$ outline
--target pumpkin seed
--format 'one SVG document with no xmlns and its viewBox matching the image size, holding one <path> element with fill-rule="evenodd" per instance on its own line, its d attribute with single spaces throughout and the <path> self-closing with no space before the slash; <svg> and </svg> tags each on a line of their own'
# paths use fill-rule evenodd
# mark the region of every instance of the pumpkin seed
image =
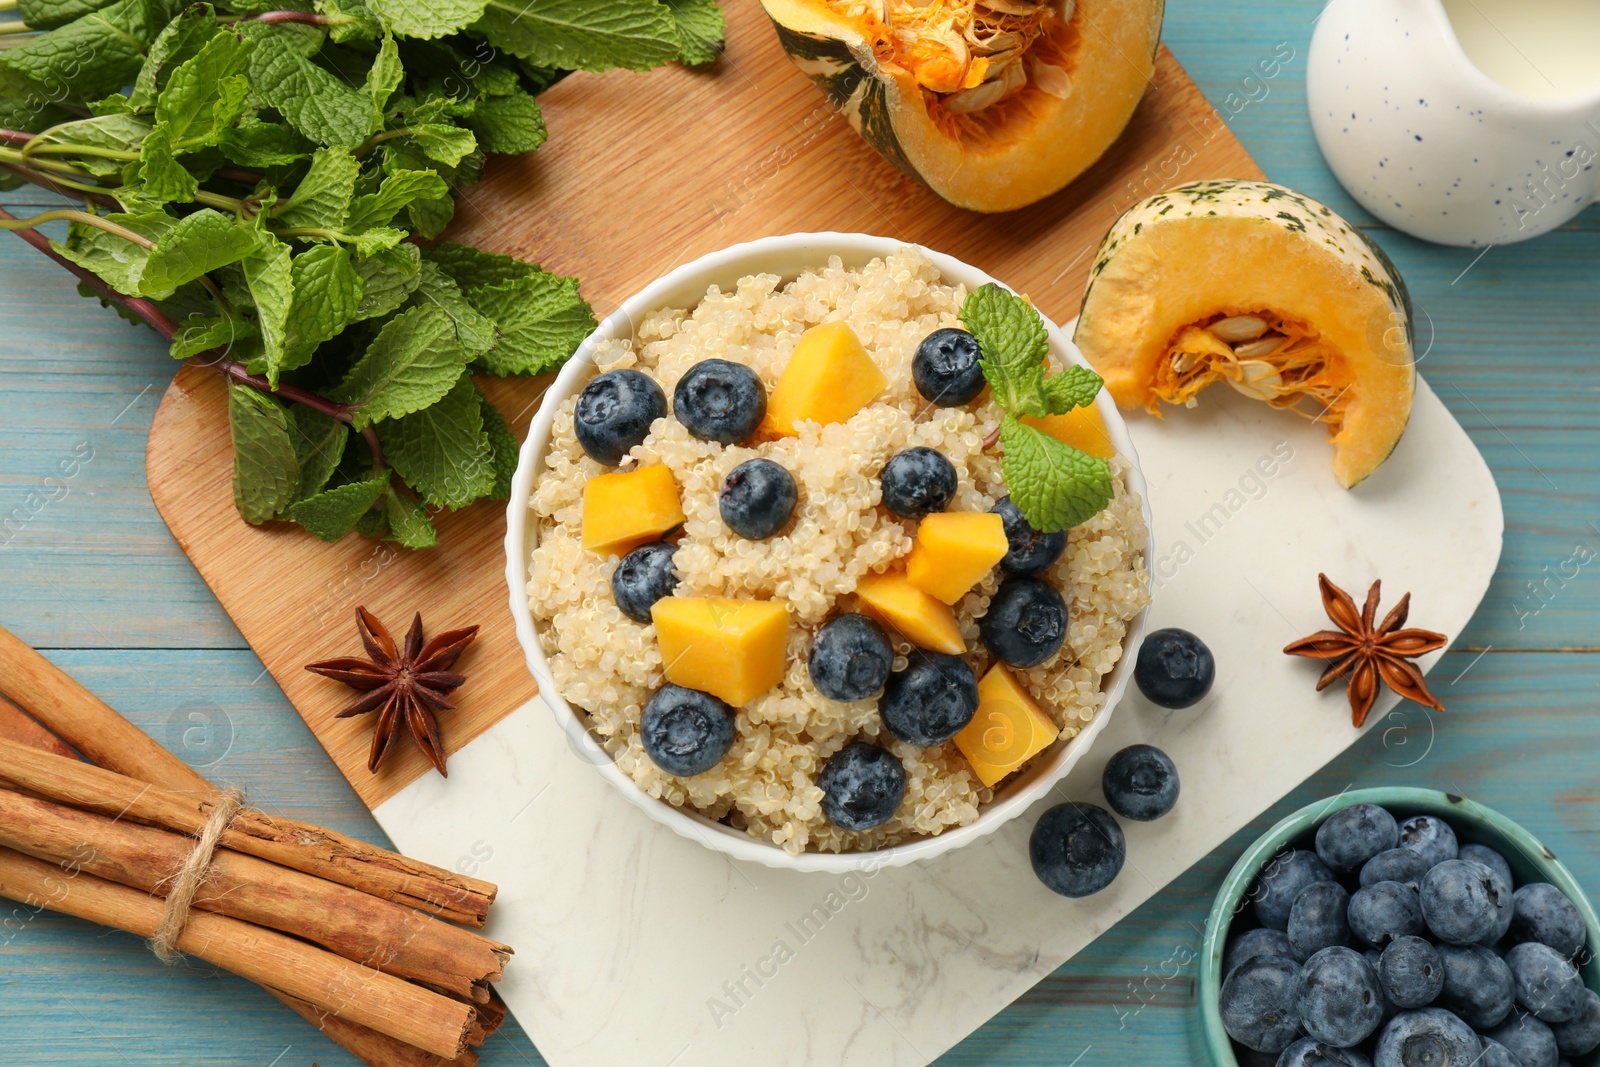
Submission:
<svg viewBox="0 0 1600 1067">
<path fill-rule="evenodd" d="M 1268 324 L 1263 318 L 1251 315 L 1240 315 L 1225 318 L 1213 324 L 1208 328 L 1210 332 L 1220 339 L 1231 344 L 1256 339 L 1266 332 Z"/>
<path fill-rule="evenodd" d="M 1034 83 L 1040 90 L 1056 98 L 1064 100 L 1070 98 L 1073 90 L 1073 85 L 1067 73 L 1061 68 L 1045 62 L 1029 54 L 1027 66 Z"/>
<path fill-rule="evenodd" d="M 1256 399 L 1269 400 L 1277 396 L 1282 383 L 1281 378 L 1270 363 L 1257 360 L 1251 360 L 1238 363 L 1241 379 L 1227 378 L 1228 384 L 1241 393 Z"/>
<path fill-rule="evenodd" d="M 985 82 L 974 88 L 961 90 L 943 97 L 941 101 L 948 112 L 954 114 L 968 114 L 981 110 L 998 102 L 1007 95 L 1007 86 L 1003 80 L 993 80 Z"/>
<path fill-rule="evenodd" d="M 1288 339 L 1282 336 L 1274 336 L 1259 339 L 1235 346 L 1234 351 L 1236 357 L 1241 360 L 1258 359 L 1273 353 Z"/>
</svg>

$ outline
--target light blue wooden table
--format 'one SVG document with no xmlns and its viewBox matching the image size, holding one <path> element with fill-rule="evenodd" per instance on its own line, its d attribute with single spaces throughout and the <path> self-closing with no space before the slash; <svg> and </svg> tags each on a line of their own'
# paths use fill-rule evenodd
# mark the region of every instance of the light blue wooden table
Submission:
<svg viewBox="0 0 1600 1067">
<path fill-rule="evenodd" d="M 1488 459 L 1502 492 L 1507 525 L 1504 560 L 1480 612 L 1431 677 L 1450 713 L 1433 721 L 1408 704 L 1390 733 L 1376 731 L 939 1061 L 942 1067 L 1162 1066 L 1191 1062 L 1195 971 L 1168 963 L 1195 949 L 1212 893 L 1247 841 L 1288 810 L 1351 785 L 1423 784 L 1462 791 L 1520 820 L 1548 843 L 1590 888 L 1600 891 L 1600 708 L 1600 564 L 1562 565 L 1600 551 L 1600 210 L 1532 243 L 1477 252 L 1428 246 L 1389 231 L 1355 208 L 1322 163 L 1305 117 L 1303 66 L 1317 0 L 1215 4 L 1177 0 L 1167 14 L 1165 39 L 1215 105 L 1227 104 L 1235 131 L 1272 179 L 1304 190 L 1369 228 L 1398 264 L 1437 335 L 1421 369 Z M 243 785 L 266 808 L 382 842 L 384 837 L 271 681 L 166 530 L 149 499 L 144 480 L 144 436 L 173 367 L 156 339 L 78 297 L 62 271 L 13 238 L 0 236 L 0 620 L 167 744 L 214 775 Z M 0 1063 L 11 1065 L 121 1064 L 238 1067 L 341 1067 L 356 1062 L 250 984 L 199 966 L 160 967 L 133 937 L 44 914 L 0 950 Z M 485 1051 L 486 1067 L 544 1063 L 525 1033 L 510 1023 Z M 1267 83 L 1251 72 L 1286 41 L 1295 56 Z M 48 202 L 42 195 L 0 194 L 7 206 Z M 48 480 L 73 458 L 81 469 L 63 484 Z"/>
</svg>

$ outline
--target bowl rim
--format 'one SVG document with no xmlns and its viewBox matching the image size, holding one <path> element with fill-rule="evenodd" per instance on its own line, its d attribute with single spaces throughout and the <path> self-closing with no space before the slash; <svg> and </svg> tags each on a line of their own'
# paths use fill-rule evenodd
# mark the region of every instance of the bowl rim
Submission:
<svg viewBox="0 0 1600 1067">
<path fill-rule="evenodd" d="M 593 372 L 593 354 L 598 343 L 633 334 L 633 324 L 662 307 L 694 306 L 712 283 L 729 290 L 740 278 L 759 273 L 777 273 L 787 281 L 838 256 L 850 267 L 911 247 L 932 261 L 946 282 L 965 283 L 970 290 L 990 281 L 1016 292 L 978 268 L 910 241 L 866 234 L 824 231 L 771 236 L 728 246 L 678 266 L 627 299 L 584 340 L 547 389 L 520 451 L 507 506 L 506 573 L 512 617 L 528 668 L 573 751 L 657 823 L 732 858 L 790 870 L 837 873 L 898 866 L 940 855 L 993 832 L 1035 802 L 1067 775 L 1087 751 L 1125 693 L 1149 617 L 1149 603 L 1130 621 L 1120 660 L 1105 680 L 1105 703 L 1088 726 L 1058 750 L 1055 759 L 1029 767 L 970 824 L 884 848 L 850 853 L 808 852 L 792 855 L 782 848 L 652 797 L 619 769 L 557 689 L 539 641 L 526 593 L 529 555 L 535 528 L 528 503 L 536 476 L 542 472 L 556 408 Z M 1105 389 L 1096 400 L 1117 454 L 1127 462 L 1127 489 L 1139 494 L 1147 533 L 1145 552 L 1147 563 L 1154 531 L 1148 487 L 1126 426 Z M 1089 365 L 1062 328 L 1041 312 L 1053 354 L 1065 362 Z"/>
<path fill-rule="evenodd" d="M 1600 987 L 1600 958 L 1593 950 L 1600 945 L 1600 918 L 1578 881 L 1549 848 L 1532 833 L 1503 814 L 1463 795 L 1424 787 L 1378 786 L 1349 791 L 1311 803 L 1280 819 L 1250 845 L 1231 868 L 1215 898 L 1202 939 L 1197 1000 L 1203 1043 L 1212 1067 L 1239 1067 L 1230 1039 L 1222 1023 L 1218 1003 L 1222 983 L 1221 966 L 1232 918 L 1247 904 L 1247 892 L 1261 870 L 1291 842 L 1303 838 L 1334 812 L 1367 802 L 1384 807 L 1402 819 L 1412 814 L 1429 814 L 1446 818 L 1462 843 L 1482 842 L 1505 853 L 1515 872 L 1519 866 L 1536 871 L 1541 879 L 1557 886 L 1577 908 L 1585 924 L 1590 951 L 1580 970 L 1589 989 Z M 1590 1054 L 1582 1062 L 1593 1063 L 1597 1056 Z"/>
</svg>

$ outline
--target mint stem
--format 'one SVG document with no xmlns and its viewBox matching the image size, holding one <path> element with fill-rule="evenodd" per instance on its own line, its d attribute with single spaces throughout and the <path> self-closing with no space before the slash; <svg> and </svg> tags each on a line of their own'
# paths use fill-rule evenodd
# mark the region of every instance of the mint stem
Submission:
<svg viewBox="0 0 1600 1067">
<path fill-rule="evenodd" d="M 4 219 L 0 219 L 0 230 L 31 230 L 44 223 L 55 221 L 77 222 L 94 227 L 127 240 L 151 251 L 157 246 L 146 237 L 97 215 L 79 209 L 58 209 L 43 212 L 25 219 L 19 219 L 7 213 Z"/>
<path fill-rule="evenodd" d="M 8 21 L 6 22 L 0 22 L 0 35 L 9 35 L 34 33 L 39 32 L 22 21 Z"/>
<path fill-rule="evenodd" d="M 219 20 L 230 22 L 256 21 L 266 23 L 298 23 L 320 27 L 340 25 L 353 20 L 347 17 L 342 18 L 290 10 L 276 10 L 239 18 L 232 16 L 218 15 Z"/>
<path fill-rule="evenodd" d="M 5 141 L 12 144 L 25 145 L 31 141 L 35 135 L 24 132 L 4 128 L 0 128 L 0 141 Z"/>
<path fill-rule="evenodd" d="M 97 187 L 76 182 L 63 177 L 52 176 L 22 165 L 0 160 L 0 167 L 39 187 L 71 199 L 88 200 L 107 206 L 120 207 L 116 199 Z"/>
</svg>

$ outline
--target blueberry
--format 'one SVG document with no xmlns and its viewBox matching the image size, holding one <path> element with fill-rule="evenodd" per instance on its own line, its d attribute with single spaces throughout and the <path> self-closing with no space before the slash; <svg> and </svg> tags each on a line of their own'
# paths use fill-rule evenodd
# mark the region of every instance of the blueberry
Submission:
<svg viewBox="0 0 1600 1067">
<path fill-rule="evenodd" d="M 1377 1030 L 1383 1011 L 1382 995 L 1376 976 L 1367 960 L 1354 949 L 1336 946 L 1323 949 L 1313 954 L 1303 965 L 1298 995 L 1302 1027 L 1308 1035 L 1326 1043 L 1340 1047 L 1355 1046 Z"/>
<path fill-rule="evenodd" d="M 719 509 L 723 522 L 733 533 L 750 540 L 765 540 L 780 531 L 789 522 L 798 501 L 798 493 L 794 477 L 784 467 L 768 459 L 754 458 L 739 464 L 726 476 L 719 497 Z"/>
<path fill-rule="evenodd" d="M 1500 897 L 1496 875 L 1483 865 L 1470 861 L 1448 859 L 1434 865 L 1424 877 L 1420 890 L 1422 912 L 1428 927 L 1439 941 L 1456 945 L 1470 945 L 1482 940 L 1496 927 Z"/>
<path fill-rule="evenodd" d="M 1339 810 L 1325 819 L 1315 833 L 1315 848 L 1318 855 L 1333 871 L 1340 872 L 1355 870 L 1380 853 L 1396 847 L 1399 834 L 1398 823 L 1388 811 L 1377 805 L 1362 803 Z"/>
<path fill-rule="evenodd" d="M 930 513 L 944 510 L 957 491 L 957 473 L 951 461 L 932 448 L 914 447 L 897 452 L 885 465 L 880 476 L 883 504 L 889 511 L 902 518 L 921 518 Z"/>
<path fill-rule="evenodd" d="M 1008 543 L 1008 551 L 1000 562 L 1001 569 L 1014 574 L 1034 574 L 1051 566 L 1060 556 L 1066 544 L 1066 532 L 1043 533 L 1037 530 L 1028 522 L 1009 495 L 1000 499 L 990 511 L 1001 516 Z"/>
<path fill-rule="evenodd" d="M 1420 883 L 1428 869 L 1428 864 L 1420 853 L 1411 849 L 1397 847 L 1381 852 L 1366 862 L 1360 869 L 1359 881 L 1362 886 L 1369 885 L 1379 881 L 1396 881 L 1420 890 Z"/>
<path fill-rule="evenodd" d="M 621 611 L 634 621 L 647 624 L 652 621 L 651 608 L 656 601 L 673 593 L 680 581 L 672 560 L 677 546 L 667 542 L 656 542 L 636 547 L 621 558 L 611 576 L 611 586 L 615 602 Z"/>
<path fill-rule="evenodd" d="M 1402 1009 L 1416 1009 L 1433 1003 L 1442 992 L 1446 978 L 1445 968 L 1438 950 L 1425 938 L 1409 935 L 1396 938 L 1383 950 L 1378 967 L 1379 980 L 1389 1000 Z"/>
<path fill-rule="evenodd" d="M 1300 1032 L 1299 993 L 1301 967 L 1291 959 L 1280 956 L 1258 956 L 1243 963 L 1225 980 L 1219 998 L 1219 1011 L 1225 1029 L 1235 1041 L 1259 1052 L 1279 1054 L 1291 1044 Z"/>
<path fill-rule="evenodd" d="M 1400 846 L 1419 852 L 1430 868 L 1445 860 L 1456 858 L 1458 851 L 1457 838 L 1449 825 L 1439 818 L 1429 815 L 1417 815 L 1400 822 Z"/>
<path fill-rule="evenodd" d="M 884 630 L 877 622 L 861 614 L 848 613 L 831 620 L 820 629 L 812 643 L 808 663 L 811 680 L 819 693 L 832 700 L 853 701 L 864 699 L 880 690 L 888 679 L 893 659 L 892 647 Z"/>
<path fill-rule="evenodd" d="M 729 705 L 709 694 L 668 683 L 655 692 L 646 703 L 641 716 L 640 737 L 645 752 L 661 770 L 679 777 L 691 777 L 713 768 L 727 753 L 735 738 L 735 712 Z"/>
<path fill-rule="evenodd" d="M 1459 845 L 1457 858 L 1481 863 L 1499 874 L 1508 886 L 1516 882 L 1509 865 L 1501 853 L 1487 846 L 1475 843 Z"/>
<path fill-rule="evenodd" d="M 1351 931 L 1360 943 L 1382 948 L 1398 937 L 1420 935 L 1425 931 L 1418 891 L 1395 881 L 1383 881 L 1359 888 L 1349 899 L 1348 920 Z"/>
<path fill-rule="evenodd" d="M 1337 882 L 1325 881 L 1311 884 L 1301 891 L 1292 905 L 1286 931 L 1296 960 L 1303 962 L 1323 948 L 1349 945 L 1351 936 L 1347 918 L 1350 896 Z"/>
<path fill-rule="evenodd" d="M 913 380 L 919 393 L 932 404 L 943 407 L 955 407 L 967 404 L 983 390 L 985 380 L 980 363 L 980 350 L 976 338 L 969 332 L 956 328 L 942 328 L 931 333 L 920 343 L 913 359 L 912 372 Z"/>
<path fill-rule="evenodd" d="M 1445 944 L 1436 948 L 1443 967 L 1444 983 L 1438 1003 L 1454 1012 L 1468 1024 L 1480 1030 L 1497 1025 L 1509 1015 L 1515 998 L 1515 991 L 1511 972 L 1504 960 L 1485 946 L 1456 946 Z"/>
<path fill-rule="evenodd" d="M 991 599 L 987 612 L 979 621 L 980 636 L 985 646 L 997 659 L 1012 666 L 1031 667 L 1048 661 L 1061 648 L 1067 632 L 1068 614 L 1066 605 L 1060 593 L 1043 580 L 1032 577 L 1013 577 L 1005 580 Z"/>
<path fill-rule="evenodd" d="M 1293 902 L 1303 889 L 1316 882 L 1333 880 L 1333 874 L 1312 851 L 1296 850 L 1278 855 L 1259 875 L 1251 894 L 1258 920 L 1266 927 L 1281 930 L 1286 930 Z"/>
<path fill-rule="evenodd" d="M 1544 1022 L 1553 1023 L 1569 1022 L 1583 1011 L 1585 987 L 1579 973 L 1570 961 L 1551 947 L 1538 942 L 1525 942 L 1510 949 L 1504 957 L 1515 983 L 1517 1003 Z"/>
<path fill-rule="evenodd" d="M 580 445 L 591 458 L 607 466 L 617 466 L 627 452 L 645 439 L 654 420 L 667 416 L 667 400 L 656 382 L 636 369 L 618 369 L 601 374 L 586 385 L 580 394 L 574 410 L 574 431 Z"/>
<path fill-rule="evenodd" d="M 1510 938 L 1517 942 L 1536 941 L 1547 945 L 1570 959 L 1583 948 L 1586 938 L 1584 922 L 1577 909 L 1560 889 L 1549 883 L 1538 882 L 1524 885 L 1515 891 L 1513 902 L 1514 915 L 1509 930 Z"/>
<path fill-rule="evenodd" d="M 765 416 L 767 404 L 766 393 L 757 375 L 748 367 L 722 359 L 706 359 L 692 366 L 678 382 L 673 395 L 673 411 L 680 423 L 697 439 L 729 445 L 740 443 L 753 434 Z"/>
<path fill-rule="evenodd" d="M 1275 1067 L 1371 1067 L 1371 1061 L 1358 1050 L 1351 1048 L 1340 1048 L 1322 1043 L 1311 1037 L 1304 1037 L 1288 1047 L 1276 1061 Z"/>
<path fill-rule="evenodd" d="M 1516 1011 L 1504 1024 L 1486 1032 L 1483 1036 L 1504 1046 L 1515 1058 L 1520 1067 L 1557 1067 L 1559 1055 L 1554 1034 L 1549 1026 L 1533 1016 Z"/>
<path fill-rule="evenodd" d="M 821 804 L 824 814 L 831 824 L 847 831 L 869 830 L 890 820 L 899 808 L 906 792 L 906 775 L 901 760 L 883 748 L 857 740 L 847 745 L 828 760 L 816 782 L 824 794 Z"/>
<path fill-rule="evenodd" d="M 1198 702 L 1208 693 L 1215 679 L 1215 663 L 1209 648 L 1195 635 L 1179 628 L 1167 628 L 1150 633 L 1141 645 L 1135 667 L 1134 679 L 1145 697 L 1159 706 L 1174 709 L 1186 708 Z"/>
<path fill-rule="evenodd" d="M 1172 809 L 1179 794 L 1179 780 L 1175 765 L 1163 751 L 1147 744 L 1136 744 L 1120 750 L 1108 762 L 1102 775 L 1102 787 L 1108 803 L 1117 814 L 1136 821 L 1151 821 L 1164 815 Z"/>
<path fill-rule="evenodd" d="M 1489 875 L 1493 888 L 1492 896 L 1495 904 L 1495 923 L 1478 943 L 1492 947 L 1498 945 L 1505 937 L 1514 918 L 1514 897 L 1510 879 L 1502 875 L 1498 867 L 1469 858 L 1464 848 L 1459 857 L 1461 862 L 1474 863 Z"/>
<path fill-rule="evenodd" d="M 1464 1022 L 1446 1010 L 1431 1007 L 1399 1013 L 1383 1027 L 1375 1050 L 1374 1067 L 1474 1067 L 1481 1052 L 1481 1044 L 1478 1037 Z"/>
<path fill-rule="evenodd" d="M 976 674 L 972 668 L 957 656 L 915 650 L 909 657 L 906 669 L 890 675 L 879 703 L 879 710 L 883 723 L 894 736 L 908 744 L 924 747 L 944 744 L 971 721 L 979 702 Z"/>
<path fill-rule="evenodd" d="M 1124 865 L 1126 850 L 1123 833 L 1111 814 L 1096 805 L 1082 802 L 1069 802 L 1052 807 L 1041 815 L 1031 834 L 1029 846 L 1030 859 L 1037 877 L 1052 891 L 1068 897 L 1086 897 L 1102 890 L 1113 881 Z"/>
<path fill-rule="evenodd" d="M 1586 989 L 1583 996 L 1583 1003 L 1579 1012 L 1574 1018 L 1551 1026 L 1559 1052 L 1566 1056 L 1583 1056 L 1600 1046 L 1600 995 Z"/>
<path fill-rule="evenodd" d="M 1290 956 L 1292 951 L 1286 936 L 1283 932 L 1265 927 L 1258 927 L 1235 936 L 1228 945 L 1224 956 L 1223 971 L 1224 978 L 1245 961 L 1257 956 L 1270 955 Z"/>
<path fill-rule="evenodd" d="M 1483 1047 L 1482 1052 L 1482 1058 L 1475 1063 L 1472 1067 L 1521 1067 L 1520 1062 L 1502 1045 L 1498 1042 L 1486 1037 L 1481 1039 Z"/>
</svg>

